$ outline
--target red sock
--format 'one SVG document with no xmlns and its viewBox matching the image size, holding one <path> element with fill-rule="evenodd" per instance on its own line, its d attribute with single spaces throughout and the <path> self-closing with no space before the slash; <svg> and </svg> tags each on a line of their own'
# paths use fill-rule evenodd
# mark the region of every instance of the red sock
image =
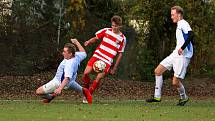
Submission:
<svg viewBox="0 0 215 121">
<path fill-rule="evenodd" d="M 82 79 L 84 83 L 83 82 L 83 87 L 87 88 L 88 90 L 89 88 L 89 84 L 91 79 L 90 79 L 89 75 L 85 74 L 87 75 L 84 75 Z"/>
<path fill-rule="evenodd" d="M 94 89 L 98 88 L 99 84 L 100 83 L 95 80 L 93 82 L 93 83 L 89 89 L 89 90 L 91 94 L 96 90 Z"/>
</svg>

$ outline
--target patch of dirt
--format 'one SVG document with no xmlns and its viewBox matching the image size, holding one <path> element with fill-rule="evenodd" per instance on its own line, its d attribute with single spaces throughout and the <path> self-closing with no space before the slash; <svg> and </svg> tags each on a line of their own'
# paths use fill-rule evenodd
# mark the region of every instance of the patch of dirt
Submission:
<svg viewBox="0 0 215 121">
<path fill-rule="evenodd" d="M 143 99 L 151 97 L 154 93 L 154 82 L 145 82 L 135 81 L 116 79 L 104 78 L 106 79 L 103 79 L 99 89 L 95 92 L 93 96 L 95 100 L 105 99 L 105 100 L 109 99 L 113 100 L 118 99 L 144 100 Z M 46 83 L 53 78 L 53 74 L 49 72 L 44 73 L 31 76 L 6 76 L 0 77 L 0 99 L 5 100 L 13 100 L 18 99 L 22 100 L 31 99 L 40 99 L 39 97 L 35 95 L 35 90 L 40 86 Z M 215 95 L 215 80 L 213 80 L 206 78 L 197 79 L 191 78 L 193 79 L 188 79 L 184 81 L 184 84 L 187 92 L 189 96 L 194 97 L 202 98 L 207 97 L 214 97 Z M 81 100 L 82 99 L 82 95 L 72 90 L 64 90 L 61 96 L 58 97 L 58 99 L 75 100 Z M 171 81 L 170 80 L 166 80 L 164 81 L 163 92 L 163 96 L 177 96 L 178 94 L 177 90 L 172 87 L 171 85 Z M 78 83 L 82 84 L 81 78 L 79 75 L 78 79 Z"/>
</svg>

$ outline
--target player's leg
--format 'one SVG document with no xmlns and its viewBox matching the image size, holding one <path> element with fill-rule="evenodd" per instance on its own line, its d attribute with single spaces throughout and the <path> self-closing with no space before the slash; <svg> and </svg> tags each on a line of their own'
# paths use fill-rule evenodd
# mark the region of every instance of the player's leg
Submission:
<svg viewBox="0 0 215 121">
<path fill-rule="evenodd" d="M 184 106 L 186 102 L 190 101 L 189 100 L 189 97 L 187 95 L 184 87 L 182 83 L 182 79 L 184 79 L 186 73 L 187 67 L 190 61 L 190 59 L 185 58 L 181 57 L 183 58 L 176 58 L 178 59 L 174 61 L 173 70 L 174 70 L 173 85 L 175 87 L 176 87 L 180 95 L 179 103 L 176 105 L 180 106 Z"/>
<path fill-rule="evenodd" d="M 89 89 L 89 85 L 91 80 L 89 75 L 92 71 L 93 67 L 92 69 L 92 66 L 88 66 L 88 64 L 85 69 L 83 77 L 82 76 L 83 86 L 84 88 Z M 84 96 L 83 99 L 82 103 L 83 102 L 84 103 L 88 103 L 86 96 Z M 88 61 L 88 63 L 89 63 L 89 62 Z"/>
<path fill-rule="evenodd" d="M 41 96 L 43 99 L 42 101 L 45 103 L 48 103 L 52 101 L 50 100 L 52 100 L 57 96 L 55 95 L 57 94 L 53 93 L 55 89 L 59 86 L 59 83 L 57 81 L 53 80 L 51 80 L 51 81 L 44 85 L 39 87 L 36 91 L 36 94 Z"/>
<path fill-rule="evenodd" d="M 94 57 L 91 57 L 87 64 L 86 68 L 85 69 L 84 74 L 82 78 L 84 85 L 83 83 L 83 87 L 84 87 L 89 89 L 89 85 L 90 81 L 91 80 L 89 74 L 93 71 L 93 67 L 94 61 L 95 63 L 98 59 Z"/>
<path fill-rule="evenodd" d="M 155 74 L 155 81 L 156 79 L 155 86 L 154 97 L 150 99 L 145 100 L 148 102 L 160 102 L 161 100 L 161 92 L 163 83 L 163 79 L 162 74 L 168 69 L 163 66 L 164 65 L 159 64 L 156 68 L 154 72 Z"/>
<path fill-rule="evenodd" d="M 189 101 L 189 98 L 186 94 L 185 89 L 182 83 L 181 82 L 182 79 L 178 78 L 174 76 L 173 79 L 173 85 L 176 89 L 177 88 L 178 91 L 180 95 L 180 97 L 179 101 L 177 105 L 180 106 L 184 106 L 186 103 L 187 102 Z"/>
<path fill-rule="evenodd" d="M 156 68 L 154 72 L 155 74 L 155 79 L 156 81 L 155 86 L 154 97 L 150 99 L 145 100 L 148 102 L 160 102 L 161 100 L 161 94 L 163 82 L 163 78 L 162 74 L 168 69 L 168 70 L 172 70 L 171 69 L 173 66 L 173 56 L 171 55 L 167 57 L 166 57 Z"/>
<path fill-rule="evenodd" d="M 92 71 L 93 70 L 92 66 L 86 66 L 83 77 L 82 76 L 83 83 L 83 87 L 87 88 L 88 89 L 89 89 L 89 85 L 90 81 L 91 80 L 89 75 Z"/>
<path fill-rule="evenodd" d="M 93 82 L 89 89 L 90 93 L 93 94 L 93 93 L 99 86 L 100 80 L 107 74 L 104 72 L 100 73 L 99 72 L 96 78 Z"/>
<path fill-rule="evenodd" d="M 88 89 L 83 87 L 83 88 L 75 81 L 71 81 L 69 84 L 69 88 L 73 89 L 73 90 L 77 91 L 82 94 L 86 97 L 87 101 L 86 103 L 92 104 L 92 96 L 89 91 Z"/>
<path fill-rule="evenodd" d="M 155 90 L 154 97 L 160 99 L 161 98 L 161 94 L 163 82 L 163 78 L 162 74 L 168 69 L 163 66 L 164 65 L 159 64 L 157 68 L 155 70 L 155 81 L 156 79 Z"/>
<path fill-rule="evenodd" d="M 87 64 L 86 68 L 85 69 L 84 74 L 82 78 L 83 83 L 83 87 L 89 89 L 89 85 L 91 80 L 89 75 L 93 70 L 93 66 L 94 62 L 98 59 L 94 57 L 91 57 Z M 83 98 L 83 103 L 88 103 L 88 102 L 85 96 Z"/>
<path fill-rule="evenodd" d="M 93 82 L 90 88 L 89 89 L 90 93 L 92 94 L 98 87 L 101 79 L 108 73 L 110 69 L 110 65 L 106 63 L 106 67 L 104 71 L 100 73 L 99 72 L 96 78 Z"/>
</svg>

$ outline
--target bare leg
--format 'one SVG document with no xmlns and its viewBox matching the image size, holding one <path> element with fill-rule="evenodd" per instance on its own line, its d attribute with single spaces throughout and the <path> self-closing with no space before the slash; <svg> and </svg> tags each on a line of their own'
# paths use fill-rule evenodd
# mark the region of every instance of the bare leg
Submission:
<svg viewBox="0 0 215 121">
<path fill-rule="evenodd" d="M 181 84 L 181 79 L 174 76 L 173 79 L 173 83 L 172 83 L 174 87 L 176 87 L 180 95 L 181 100 L 182 99 L 186 99 L 187 97 L 186 92 L 185 94 L 185 89 L 182 83 Z"/>
</svg>

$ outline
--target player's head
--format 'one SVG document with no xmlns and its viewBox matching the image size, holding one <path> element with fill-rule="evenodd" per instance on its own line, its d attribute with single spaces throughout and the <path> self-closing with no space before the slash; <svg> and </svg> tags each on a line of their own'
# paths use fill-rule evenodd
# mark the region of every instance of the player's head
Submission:
<svg viewBox="0 0 215 121">
<path fill-rule="evenodd" d="M 173 6 L 171 9 L 171 19 L 172 19 L 174 23 L 176 23 L 180 20 L 183 19 L 183 12 L 184 14 L 183 8 L 182 8 L 179 6 Z"/>
<path fill-rule="evenodd" d="M 66 59 L 71 59 L 75 54 L 76 50 L 76 46 L 74 44 L 70 43 L 66 43 L 64 46 L 62 54 L 63 54 L 65 60 Z"/>
<path fill-rule="evenodd" d="M 119 16 L 116 15 L 112 17 L 111 20 L 112 28 L 114 33 L 118 33 L 120 28 L 122 25 L 122 18 Z"/>
</svg>

